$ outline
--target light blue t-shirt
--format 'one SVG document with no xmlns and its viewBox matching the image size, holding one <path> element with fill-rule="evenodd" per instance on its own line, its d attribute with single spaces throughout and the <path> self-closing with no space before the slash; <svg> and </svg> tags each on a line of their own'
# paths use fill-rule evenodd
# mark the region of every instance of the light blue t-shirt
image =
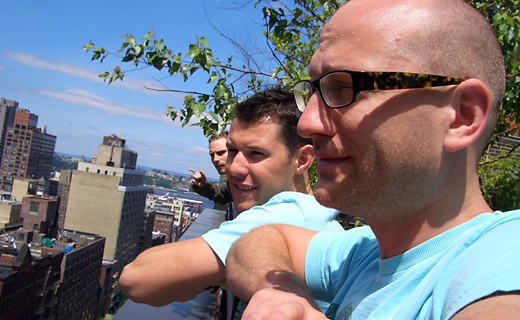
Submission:
<svg viewBox="0 0 520 320">
<path fill-rule="evenodd" d="M 319 204 L 314 197 L 300 192 L 285 191 L 273 196 L 268 202 L 261 206 L 256 206 L 239 214 L 235 219 L 222 223 L 220 227 L 209 231 L 201 236 L 218 256 L 225 266 L 225 260 L 232 244 L 241 236 L 259 226 L 269 224 L 283 224 L 292 225 L 317 231 L 343 231 L 342 226 L 335 220 L 338 210 L 327 208 Z"/>
<path fill-rule="evenodd" d="M 316 231 L 330 231 L 335 232 L 344 231 L 343 227 L 335 220 L 338 210 L 327 208 L 319 204 L 314 197 L 303 193 L 290 191 L 286 191 L 273 196 L 268 202 L 261 206 L 256 206 L 239 214 L 235 219 L 222 223 L 220 227 L 209 231 L 201 236 L 218 256 L 224 265 L 228 253 L 233 243 L 241 236 L 259 226 L 269 224 L 283 224 L 296 226 Z M 329 303 L 316 299 L 316 303 L 323 312 L 328 308 Z"/>
<path fill-rule="evenodd" d="M 331 319 L 428 319 L 432 320 L 449 319 L 464 307 L 477 300 L 499 291 L 507 292 L 520 290 L 520 210 L 507 212 L 484 213 L 419 245 L 400 255 L 387 259 L 380 259 L 378 243 L 369 227 L 356 228 L 342 233 L 319 233 L 311 240 L 306 258 L 306 281 L 317 299 L 332 302 L 326 314 Z"/>
</svg>

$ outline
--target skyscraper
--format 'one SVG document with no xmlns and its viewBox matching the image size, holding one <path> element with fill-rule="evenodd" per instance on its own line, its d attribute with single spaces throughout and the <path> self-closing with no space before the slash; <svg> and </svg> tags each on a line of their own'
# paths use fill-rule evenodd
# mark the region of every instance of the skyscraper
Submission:
<svg viewBox="0 0 520 320">
<path fill-rule="evenodd" d="M 17 109 L 12 126 L 7 127 L 0 171 L 1 178 L 0 183 L 0 188 L 10 191 L 12 187 L 13 179 L 17 177 L 35 178 L 36 179 L 49 177 L 52 169 L 52 162 L 56 141 L 56 136 L 48 134 L 45 128 L 37 128 L 38 116 L 25 109 Z"/>
<path fill-rule="evenodd" d="M 68 195 L 63 193 L 59 195 L 62 199 L 67 197 L 66 208 L 60 208 L 60 214 L 59 221 L 64 221 L 64 228 L 97 234 L 106 237 L 105 251 L 103 259 L 109 261 L 117 261 L 117 269 L 119 270 L 134 259 L 139 254 L 139 246 L 143 225 L 143 220 L 147 191 L 147 187 L 143 185 L 144 171 L 136 170 L 137 153 L 125 147 L 125 141 L 113 135 L 104 138 L 103 144 L 99 145 L 98 154 L 94 157 L 92 163 L 79 162 L 77 170 L 73 170 L 71 175 L 66 177 L 69 187 L 59 189 L 64 192 L 68 191 Z"/>
<path fill-rule="evenodd" d="M 14 123 L 15 114 L 19 104 L 17 101 L 4 99 L 5 98 L 0 98 L 0 150 L 4 149 L 6 133 L 8 127 L 13 127 Z M 2 158 L 2 153 L 0 153 L 0 162 Z"/>
</svg>

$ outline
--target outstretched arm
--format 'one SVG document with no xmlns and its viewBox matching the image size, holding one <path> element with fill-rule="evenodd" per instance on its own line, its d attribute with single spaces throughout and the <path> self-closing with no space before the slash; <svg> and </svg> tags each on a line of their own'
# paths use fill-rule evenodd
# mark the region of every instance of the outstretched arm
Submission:
<svg viewBox="0 0 520 320">
<path fill-rule="evenodd" d="M 175 301 L 186 301 L 192 299 L 207 287 L 213 285 L 221 285 L 225 279 L 225 271 L 222 263 L 202 238 L 198 237 L 193 239 L 154 247 L 143 252 L 131 263 L 124 268 L 120 278 L 120 285 L 124 294 L 135 302 L 149 304 L 155 306 L 162 306 Z"/>
<path fill-rule="evenodd" d="M 231 249 L 226 261 L 226 275 L 228 288 L 241 298 L 247 300 L 251 299 L 242 319 L 252 316 L 256 319 L 263 319 L 267 317 L 271 319 L 325 319 L 324 315 L 317 311 L 311 292 L 305 284 L 305 256 L 310 240 L 317 232 L 288 225 L 266 225 L 258 228 L 245 235 L 235 242 Z"/>
<path fill-rule="evenodd" d="M 225 204 L 229 203 L 233 201 L 232 197 L 231 192 L 227 183 L 215 184 L 207 180 L 203 172 L 201 171 L 197 171 L 193 169 L 189 169 L 192 173 L 192 177 L 190 181 L 192 183 L 192 187 L 193 191 L 213 201 L 221 204 Z"/>
</svg>

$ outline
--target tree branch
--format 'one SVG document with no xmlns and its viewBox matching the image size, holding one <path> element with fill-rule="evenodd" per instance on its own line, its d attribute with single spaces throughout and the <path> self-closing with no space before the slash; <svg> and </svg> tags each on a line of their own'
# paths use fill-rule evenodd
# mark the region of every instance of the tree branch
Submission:
<svg viewBox="0 0 520 320">
<path fill-rule="evenodd" d="M 286 68 L 285 66 L 279 59 L 276 55 L 269 42 L 269 31 L 267 26 L 266 43 L 267 45 L 270 50 L 272 55 L 279 64 L 283 69 L 288 76 L 292 79 L 294 78 L 292 76 Z M 279 78 L 275 76 L 276 79 L 281 79 Z"/>
<path fill-rule="evenodd" d="M 216 31 L 223 37 L 232 43 L 232 45 L 249 61 L 247 62 L 252 61 L 256 68 L 259 70 L 261 69 L 259 65 L 253 57 L 248 53 L 246 49 L 242 47 L 239 43 L 229 37 L 222 32 L 212 23 L 207 14 L 206 8 L 204 4 L 204 10 L 206 17 L 207 20 L 214 30 Z M 244 6 L 246 5 L 245 3 Z"/>
<path fill-rule="evenodd" d="M 300 3 L 300 1 L 294 1 L 297 3 L 303 8 L 312 16 L 322 24 L 320 25 L 324 25 L 325 23 L 325 21 L 318 16 L 314 11 L 307 7 L 304 3 Z"/>
<path fill-rule="evenodd" d="M 503 132 L 498 133 L 492 136 L 491 139 L 492 140 L 493 140 L 498 137 L 502 136 L 518 129 L 519 128 L 518 124 L 517 126 L 512 127 L 507 130 Z"/>
<path fill-rule="evenodd" d="M 161 92 L 169 92 L 182 93 L 200 95 L 208 95 L 208 96 L 212 97 L 214 96 L 210 94 L 193 91 L 189 91 L 173 89 L 165 89 L 149 88 L 151 87 L 144 86 L 144 88 L 152 91 Z"/>
<path fill-rule="evenodd" d="M 508 151 L 507 154 L 503 155 L 504 156 L 499 156 L 491 160 L 485 161 L 481 163 L 478 164 L 480 165 L 484 165 L 492 163 L 500 160 L 503 159 L 511 157 L 512 153 L 517 149 L 520 148 L 520 144 L 519 144 L 515 146 Z"/>
<path fill-rule="evenodd" d="M 218 66 L 221 67 L 231 70 L 239 72 L 246 74 L 262 75 L 263 76 L 271 77 L 271 74 L 268 74 L 263 72 L 251 71 L 247 71 L 229 66 L 223 65 Z M 281 81 L 281 78 L 277 77 L 274 78 Z"/>
</svg>

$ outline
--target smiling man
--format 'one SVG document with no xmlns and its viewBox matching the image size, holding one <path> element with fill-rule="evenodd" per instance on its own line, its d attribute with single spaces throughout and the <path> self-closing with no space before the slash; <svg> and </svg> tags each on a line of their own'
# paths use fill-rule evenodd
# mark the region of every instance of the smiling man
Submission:
<svg viewBox="0 0 520 320">
<path fill-rule="evenodd" d="M 228 155 L 226 166 L 226 171 L 236 210 L 240 213 L 234 220 L 223 223 L 220 228 L 209 231 L 201 237 L 155 247 L 145 251 L 123 270 L 120 280 L 121 287 L 126 296 L 137 302 L 160 306 L 176 301 L 185 301 L 191 299 L 211 285 L 221 285 L 225 280 L 225 259 L 232 244 L 243 234 L 261 225 L 275 223 L 289 224 L 313 230 L 341 231 L 343 227 L 334 219 L 338 211 L 321 206 L 311 194 L 307 172 L 313 161 L 312 146 L 308 140 L 298 136 L 296 128 L 301 113 L 298 109 L 293 94 L 277 89 L 268 89 L 251 97 L 237 106 L 227 141 Z"/>
<path fill-rule="evenodd" d="M 239 106 L 236 110 L 227 141 L 228 157 L 226 168 L 231 191 L 237 203 L 237 211 L 241 212 L 254 206 L 264 204 L 274 195 L 283 191 L 299 191 L 308 194 L 312 194 L 308 179 L 307 171 L 309 166 L 313 161 L 311 141 L 292 134 L 292 120 L 299 117 L 300 112 L 295 108 L 294 99 L 289 93 L 275 90 L 269 90 L 250 98 Z"/>
</svg>

